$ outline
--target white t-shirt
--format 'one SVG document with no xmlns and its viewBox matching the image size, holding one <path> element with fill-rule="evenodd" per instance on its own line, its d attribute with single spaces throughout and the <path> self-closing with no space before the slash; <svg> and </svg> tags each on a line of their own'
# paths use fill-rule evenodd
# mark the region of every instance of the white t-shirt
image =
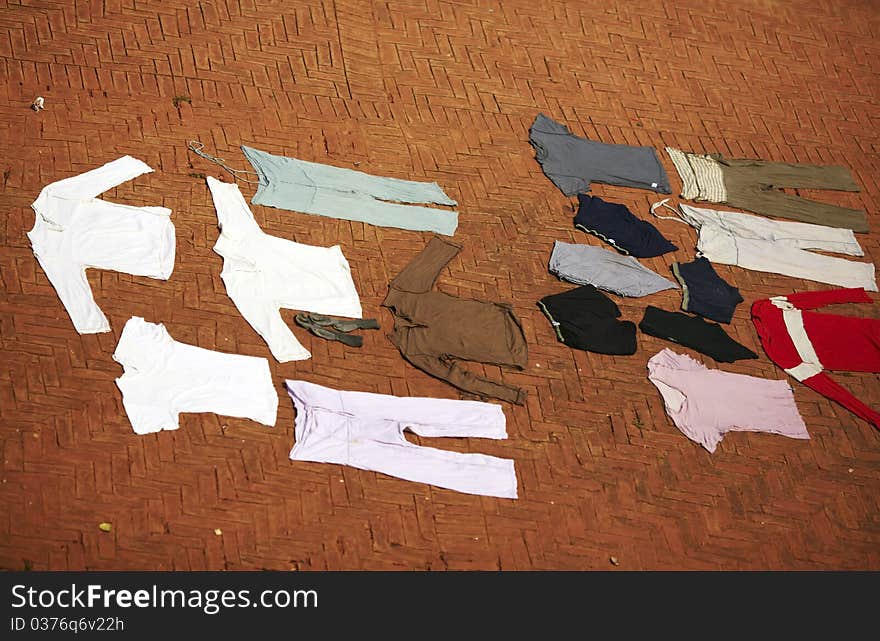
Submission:
<svg viewBox="0 0 880 641">
<path fill-rule="evenodd" d="M 123 396 L 123 404 L 135 433 L 144 434 L 179 428 L 179 414 L 186 412 L 210 412 L 233 417 L 248 418 L 269 426 L 275 426 L 279 397 L 273 386 L 268 362 L 266 358 L 222 353 L 174 341 L 162 324 L 149 323 L 140 317 L 131 317 L 125 326 L 112 358 L 124 366 L 124 374 L 115 380 Z"/>
</svg>

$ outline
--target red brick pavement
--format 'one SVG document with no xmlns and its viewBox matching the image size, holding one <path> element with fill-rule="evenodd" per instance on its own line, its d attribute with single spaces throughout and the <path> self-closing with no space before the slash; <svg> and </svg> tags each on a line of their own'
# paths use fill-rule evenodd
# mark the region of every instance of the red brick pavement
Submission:
<svg viewBox="0 0 880 641">
<path fill-rule="evenodd" d="M 820 194 L 818 198 L 868 209 L 873 231 L 859 238 L 869 258 L 880 259 L 880 43 L 880 9 L 871 1 L 476 2 L 271 1 L 9 0 L 0 3 L 0 167 L 3 171 L 0 270 L 2 488 L 0 492 L 0 567 L 41 569 L 606 569 L 613 554 L 622 569 L 880 568 L 880 434 L 800 384 L 794 390 L 813 440 L 804 442 L 763 434 L 729 434 L 713 456 L 687 440 L 667 419 L 644 365 L 665 343 L 640 334 L 638 354 L 624 358 L 573 351 L 560 344 L 534 304 L 539 297 L 566 288 L 545 270 L 553 240 L 598 242 L 572 229 L 570 203 L 542 175 L 526 138 L 530 121 L 541 110 L 594 139 L 781 160 L 849 165 L 864 189 L 860 194 Z M 502 376 L 530 392 L 526 407 L 505 406 L 510 440 L 421 439 L 449 450 L 482 452 L 516 459 L 521 498 L 515 502 L 466 495 L 349 468 L 288 461 L 295 414 L 284 396 L 275 429 L 210 414 L 184 415 L 180 431 L 136 437 L 127 422 L 114 381 L 122 370 L 110 357 L 124 323 L 132 314 L 165 323 L 176 339 L 223 351 L 268 356 L 267 348 L 236 311 L 219 278 L 221 259 L 211 251 L 219 230 L 202 175 L 220 171 L 185 150 L 189 139 L 198 139 L 244 169 L 239 144 L 384 175 L 438 181 L 459 203 L 461 253 L 442 276 L 439 287 L 449 293 L 512 302 L 530 341 L 529 368 Z M 78 336 L 32 253 L 24 233 L 34 224 L 30 204 L 43 185 L 125 155 L 141 158 L 157 170 L 107 194 L 114 202 L 170 206 L 177 231 L 179 258 L 167 283 L 106 271 L 88 273 L 96 297 L 114 326 L 110 334 Z M 266 232 L 311 244 L 340 244 L 352 266 L 366 313 L 390 327 L 392 318 L 380 305 L 389 279 L 419 251 L 429 235 L 253 207 Z M 373 392 L 460 398 L 456 390 L 406 365 L 382 332 L 366 333 L 362 350 L 346 349 L 297 331 L 314 358 L 272 367 L 278 394 L 284 377 Z M 758 297 L 822 285 L 719 266 L 746 296 L 732 323 L 732 335 L 759 352 L 747 305 Z M 670 262 L 693 256 L 694 231 L 669 220 L 658 227 L 683 249 L 644 264 L 668 275 Z M 644 216 L 653 194 L 599 185 L 594 193 L 625 203 Z M 648 299 L 620 300 L 625 317 L 637 321 L 647 302 L 675 310 L 680 294 L 667 291 Z M 880 400 L 877 375 L 841 375 L 839 380 L 877 406 Z M 763 356 L 722 369 L 773 378 L 785 377 Z M 45 111 L 27 109 L 36 94 L 46 97 Z M 680 183 L 664 153 L 675 189 Z"/>
</svg>

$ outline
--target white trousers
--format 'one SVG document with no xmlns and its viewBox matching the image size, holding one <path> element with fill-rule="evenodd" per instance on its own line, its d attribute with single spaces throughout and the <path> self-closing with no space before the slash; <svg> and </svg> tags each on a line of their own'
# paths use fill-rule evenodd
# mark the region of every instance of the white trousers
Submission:
<svg viewBox="0 0 880 641">
<path fill-rule="evenodd" d="M 32 205 L 36 214 L 34 227 L 28 234 L 35 255 L 69 315 L 77 331 L 81 334 L 106 332 L 110 330 L 109 322 L 95 301 L 85 273 L 88 268 L 104 269 L 165 280 L 171 276 L 175 260 L 175 230 L 170 218 L 171 210 L 163 207 L 136 207 L 106 202 L 96 197 L 102 192 L 153 170 L 140 160 L 125 156 L 93 170 L 46 185 Z"/>
<path fill-rule="evenodd" d="M 228 416 L 248 418 L 272 427 L 277 417 L 278 397 L 272 382 L 268 361 L 264 358 L 216 352 L 173 340 L 163 325 L 146 322 L 140 317 L 132 317 L 125 326 L 112 358 L 124 366 L 124 374 L 115 380 L 123 396 L 123 405 L 136 434 L 179 429 L 179 414 L 185 412 L 210 412 Z"/>
<path fill-rule="evenodd" d="M 863 257 L 863 252 L 851 230 L 797 222 L 779 221 L 742 213 L 699 208 L 679 203 L 683 220 L 700 231 L 697 248 L 710 262 L 738 266 L 748 269 L 774 273 L 846 287 L 861 287 L 869 291 L 877 291 L 874 264 L 854 261 L 814 253 L 806 250 L 813 249 Z"/>
<path fill-rule="evenodd" d="M 341 464 L 466 493 L 509 498 L 517 498 L 517 484 L 513 461 L 480 454 L 451 452 L 412 444 L 403 435 L 405 428 L 423 437 L 471 437 L 501 439 L 507 438 L 505 417 L 499 405 L 481 402 L 414 397 L 406 398 L 380 394 L 336 390 L 303 381 L 286 380 L 286 386 L 296 408 L 295 430 L 296 442 L 289 456 L 293 460 Z"/>
</svg>

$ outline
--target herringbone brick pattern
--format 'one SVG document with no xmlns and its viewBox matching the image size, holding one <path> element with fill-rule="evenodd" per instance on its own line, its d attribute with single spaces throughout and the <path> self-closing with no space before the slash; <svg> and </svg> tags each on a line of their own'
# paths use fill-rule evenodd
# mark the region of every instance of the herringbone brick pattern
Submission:
<svg viewBox="0 0 880 641">
<path fill-rule="evenodd" d="M 571 204 L 542 175 L 528 143 L 528 127 L 539 110 L 598 140 L 781 160 L 849 165 L 864 189 L 860 194 L 806 194 L 868 210 L 873 230 L 860 238 L 869 260 L 880 261 L 880 7 L 873 1 L 746 0 L 558 2 L 551 1 L 159 0 L 0 0 L 0 166 L 3 170 L 0 271 L 2 485 L 0 489 L 0 567 L 43 569 L 605 569 L 614 555 L 622 569 L 880 568 L 880 438 L 873 428 L 796 383 L 796 397 L 813 439 L 803 442 L 762 434 L 729 434 L 713 456 L 686 439 L 666 418 L 657 392 L 646 379 L 646 360 L 666 344 L 641 334 L 635 357 L 611 357 L 573 351 L 558 343 L 534 301 L 566 287 L 545 270 L 553 240 L 598 243 L 571 228 Z M 522 497 L 516 501 L 474 497 L 344 467 L 288 461 L 295 414 L 284 395 L 275 429 L 210 414 L 184 415 L 180 431 L 136 437 L 127 422 L 114 381 L 122 370 L 110 357 L 125 321 L 133 314 L 166 324 L 175 339 L 222 351 L 268 356 L 267 348 L 236 311 L 219 278 L 216 217 L 201 173 L 229 177 L 185 149 L 192 138 L 246 169 L 238 144 L 389 176 L 437 181 L 460 203 L 458 241 L 466 246 L 439 281 L 445 292 L 513 303 L 531 347 L 528 369 L 502 377 L 528 388 L 526 407 L 505 406 L 510 440 L 421 439 L 433 446 L 515 458 Z M 127 153 L 157 169 L 107 194 L 111 201 L 172 207 L 178 242 L 176 268 L 168 283 L 99 270 L 88 273 L 95 295 L 113 325 L 113 333 L 79 337 L 31 252 L 25 233 L 34 224 L 31 203 L 43 184 L 93 168 Z M 417 253 L 429 235 L 253 207 L 266 232 L 316 245 L 340 244 L 351 264 L 366 313 L 390 329 L 392 317 L 380 306 L 388 281 Z M 280 395 L 283 378 L 299 378 L 345 389 L 459 399 L 456 390 L 406 365 L 382 332 L 367 332 L 360 351 L 321 340 L 295 329 L 314 356 L 308 361 L 271 366 Z M 730 333 L 761 353 L 747 308 L 755 298 L 824 286 L 736 268 L 717 268 L 745 294 Z M 693 257 L 694 231 L 670 220 L 656 224 L 683 249 L 644 264 L 668 276 L 670 262 Z M 593 191 L 646 216 L 652 193 L 598 185 Z M 626 318 L 638 321 L 646 303 L 676 310 L 680 294 L 666 291 L 648 299 L 620 300 Z M 840 375 L 839 380 L 877 407 L 880 397 L 877 375 Z M 760 360 L 720 367 L 775 379 L 785 377 L 763 354 Z M 27 108 L 37 94 L 47 101 L 39 114 Z M 852 313 L 880 315 L 879 311 L 849 306 Z M 676 189 L 679 183 L 670 162 L 662 155 Z"/>
</svg>

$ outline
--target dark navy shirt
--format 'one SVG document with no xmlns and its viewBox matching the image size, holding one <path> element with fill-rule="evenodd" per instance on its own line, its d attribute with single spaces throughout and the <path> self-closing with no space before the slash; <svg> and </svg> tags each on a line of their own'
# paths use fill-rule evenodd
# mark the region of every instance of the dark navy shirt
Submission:
<svg viewBox="0 0 880 641">
<path fill-rule="evenodd" d="M 633 215 L 627 207 L 621 204 L 607 202 L 598 197 L 584 194 L 578 194 L 579 208 L 574 220 L 575 227 L 600 238 L 622 253 L 642 258 L 654 257 L 679 249 L 668 240 L 650 223 L 642 220 Z"/>
<path fill-rule="evenodd" d="M 682 309 L 722 323 L 730 323 L 736 306 L 744 300 L 737 288 L 730 285 L 719 276 L 706 257 L 700 257 L 689 263 L 673 263 L 672 270 L 682 289 Z"/>
</svg>

